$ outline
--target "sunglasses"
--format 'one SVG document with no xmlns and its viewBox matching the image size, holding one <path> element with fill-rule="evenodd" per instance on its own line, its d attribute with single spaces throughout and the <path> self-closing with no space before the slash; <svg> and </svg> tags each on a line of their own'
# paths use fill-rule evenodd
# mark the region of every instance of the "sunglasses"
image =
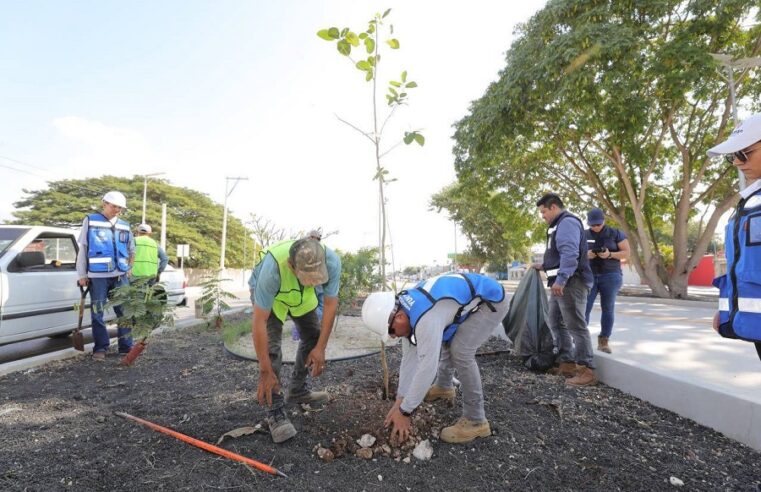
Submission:
<svg viewBox="0 0 761 492">
<path fill-rule="evenodd" d="M 724 155 L 725 159 L 728 163 L 733 164 L 736 159 L 744 163 L 748 161 L 748 155 L 759 148 L 753 148 L 755 149 L 737 151 L 733 153 Z"/>
</svg>

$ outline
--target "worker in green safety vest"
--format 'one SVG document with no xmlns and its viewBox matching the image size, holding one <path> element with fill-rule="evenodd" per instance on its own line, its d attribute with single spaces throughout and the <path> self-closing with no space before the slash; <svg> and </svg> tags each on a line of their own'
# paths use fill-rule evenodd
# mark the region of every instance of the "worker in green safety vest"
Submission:
<svg viewBox="0 0 761 492">
<path fill-rule="evenodd" d="M 267 408 L 267 421 L 273 441 L 279 444 L 295 436 L 296 430 L 286 415 L 283 408 L 285 403 L 322 403 L 328 401 L 328 393 L 320 391 L 310 391 L 307 385 L 308 367 L 312 377 L 320 376 L 325 367 L 325 350 L 337 311 L 341 261 L 336 253 L 312 238 L 279 242 L 262 252 L 249 281 L 252 302 L 254 306 L 252 325 L 253 337 L 259 368 L 258 399 L 260 404 Z M 279 379 L 282 356 L 281 346 L 283 325 L 288 315 L 292 318 L 301 335 L 287 394 L 282 393 Z M 315 286 L 322 286 L 324 295 L 324 311 L 321 321 L 317 314 L 318 300 L 315 290 Z"/>
<path fill-rule="evenodd" d="M 150 237 L 152 233 L 152 227 L 144 223 L 138 226 L 135 241 L 135 258 L 132 270 L 132 279 L 154 278 L 148 283 L 152 284 L 158 281 L 160 275 L 164 270 L 168 263 L 168 258 L 164 250 L 159 246 L 157 242 Z"/>
</svg>

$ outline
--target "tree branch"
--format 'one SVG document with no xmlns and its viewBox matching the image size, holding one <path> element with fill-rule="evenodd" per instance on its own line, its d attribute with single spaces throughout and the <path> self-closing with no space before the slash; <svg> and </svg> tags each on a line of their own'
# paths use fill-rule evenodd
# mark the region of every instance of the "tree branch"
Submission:
<svg viewBox="0 0 761 492">
<path fill-rule="evenodd" d="M 337 115 L 334 116 L 340 121 L 358 132 L 369 140 L 374 144 L 376 143 L 374 139 L 371 137 L 369 133 L 365 132 L 357 127 L 351 123 L 343 119 Z"/>
</svg>

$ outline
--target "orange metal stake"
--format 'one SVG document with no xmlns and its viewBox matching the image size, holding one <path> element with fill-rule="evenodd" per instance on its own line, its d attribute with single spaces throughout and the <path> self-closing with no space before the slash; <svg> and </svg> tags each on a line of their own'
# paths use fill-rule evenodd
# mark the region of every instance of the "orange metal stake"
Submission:
<svg viewBox="0 0 761 492">
<path fill-rule="evenodd" d="M 137 422 L 159 432 L 163 433 L 212 453 L 225 457 L 232 460 L 244 463 L 269 474 L 281 476 L 287 478 L 285 474 L 275 468 L 257 461 L 213 445 L 151 422 L 131 415 L 124 412 L 115 412 L 115 415 Z"/>
</svg>

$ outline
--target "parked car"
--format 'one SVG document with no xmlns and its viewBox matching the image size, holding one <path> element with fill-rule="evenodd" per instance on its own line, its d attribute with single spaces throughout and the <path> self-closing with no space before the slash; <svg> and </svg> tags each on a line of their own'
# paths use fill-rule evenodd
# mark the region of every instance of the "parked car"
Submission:
<svg viewBox="0 0 761 492">
<path fill-rule="evenodd" d="M 183 306 L 187 304 L 187 300 L 185 290 L 187 286 L 187 278 L 184 273 L 184 271 L 169 264 L 161 274 L 160 277 L 160 282 L 164 287 L 167 294 L 168 302 L 169 305 L 178 305 Z"/>
<path fill-rule="evenodd" d="M 78 246 L 76 241 L 78 234 L 76 230 L 39 226 L 0 226 L 0 345 L 42 336 L 66 335 L 77 327 L 78 313 L 75 309 L 81 296 L 77 282 L 76 261 Z M 89 301 L 88 297 L 82 327 L 90 325 Z M 110 309 L 104 314 L 107 321 L 115 318 L 114 312 Z"/>
</svg>

